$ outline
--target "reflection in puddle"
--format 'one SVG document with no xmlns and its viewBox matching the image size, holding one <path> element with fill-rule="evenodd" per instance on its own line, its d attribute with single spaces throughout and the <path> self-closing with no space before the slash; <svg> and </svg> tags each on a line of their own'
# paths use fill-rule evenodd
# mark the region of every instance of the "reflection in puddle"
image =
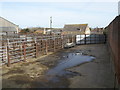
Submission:
<svg viewBox="0 0 120 90">
<path fill-rule="evenodd" d="M 77 75 L 81 75 L 80 74 L 76 72 L 72 72 L 65 70 L 65 69 L 79 65 L 86 62 L 89 62 L 95 59 L 95 57 L 91 56 L 82 55 L 82 53 L 70 53 L 66 56 L 62 56 L 65 57 L 67 57 L 62 60 L 60 60 L 62 61 L 58 63 L 57 66 L 49 70 L 46 74 L 46 75 L 48 78 L 47 79 L 53 82 L 59 82 L 60 77 L 69 77 Z"/>
</svg>

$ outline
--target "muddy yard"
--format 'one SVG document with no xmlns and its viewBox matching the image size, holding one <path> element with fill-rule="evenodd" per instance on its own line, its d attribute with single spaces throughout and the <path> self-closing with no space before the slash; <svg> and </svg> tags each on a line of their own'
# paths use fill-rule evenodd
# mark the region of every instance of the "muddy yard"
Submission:
<svg viewBox="0 0 120 90">
<path fill-rule="evenodd" d="M 110 60 L 109 59 L 109 54 L 105 44 L 95 44 L 93 45 L 82 45 L 76 46 L 72 48 L 62 50 L 58 52 L 49 54 L 50 55 L 43 56 L 35 59 L 31 59 L 26 62 L 21 62 L 14 64 L 11 65 L 11 67 L 6 67 L 5 64 L 2 68 L 2 84 L 3 88 L 113 88 L 114 86 L 114 77 L 112 69 Z"/>
</svg>

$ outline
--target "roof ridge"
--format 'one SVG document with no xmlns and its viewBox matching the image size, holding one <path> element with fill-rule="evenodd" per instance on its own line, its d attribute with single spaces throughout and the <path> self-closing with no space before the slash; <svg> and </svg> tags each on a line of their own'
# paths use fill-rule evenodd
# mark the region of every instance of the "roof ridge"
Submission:
<svg viewBox="0 0 120 90">
<path fill-rule="evenodd" d="M 5 20 L 14 25 L 18 26 L 20 25 L 17 25 L 10 21 L 0 16 L 0 18 L 4 19 Z"/>
</svg>

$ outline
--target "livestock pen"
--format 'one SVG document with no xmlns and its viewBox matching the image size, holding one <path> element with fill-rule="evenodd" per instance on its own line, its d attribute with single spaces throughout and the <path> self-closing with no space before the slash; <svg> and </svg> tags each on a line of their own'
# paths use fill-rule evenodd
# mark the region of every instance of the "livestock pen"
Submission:
<svg viewBox="0 0 120 90">
<path fill-rule="evenodd" d="M 19 37 L 15 37 L 9 38 L 7 37 L 2 39 L 2 45 L 0 47 L 0 52 L 1 58 L 0 56 L 0 61 L 2 61 L 2 64 L 7 64 L 9 67 L 11 63 L 13 63 L 21 61 L 25 61 L 30 58 L 37 58 L 39 56 L 45 55 L 49 53 L 50 52 L 55 52 L 64 48 L 67 43 L 82 44 L 97 44 L 104 43 L 106 42 L 106 38 L 105 35 L 102 34 L 98 35 L 99 34 L 95 35 L 96 34 L 88 35 L 37 35 L 32 34 L 28 35 L 16 35 Z M 78 37 L 79 36 L 81 37 Z"/>
</svg>

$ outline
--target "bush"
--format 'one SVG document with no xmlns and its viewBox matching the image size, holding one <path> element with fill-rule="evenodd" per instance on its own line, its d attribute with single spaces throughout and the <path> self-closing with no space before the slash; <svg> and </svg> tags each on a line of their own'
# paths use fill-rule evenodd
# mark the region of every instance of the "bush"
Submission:
<svg viewBox="0 0 120 90">
<path fill-rule="evenodd" d="M 29 33 L 30 31 L 27 27 L 26 29 L 22 29 L 21 32 L 22 33 Z"/>
</svg>

